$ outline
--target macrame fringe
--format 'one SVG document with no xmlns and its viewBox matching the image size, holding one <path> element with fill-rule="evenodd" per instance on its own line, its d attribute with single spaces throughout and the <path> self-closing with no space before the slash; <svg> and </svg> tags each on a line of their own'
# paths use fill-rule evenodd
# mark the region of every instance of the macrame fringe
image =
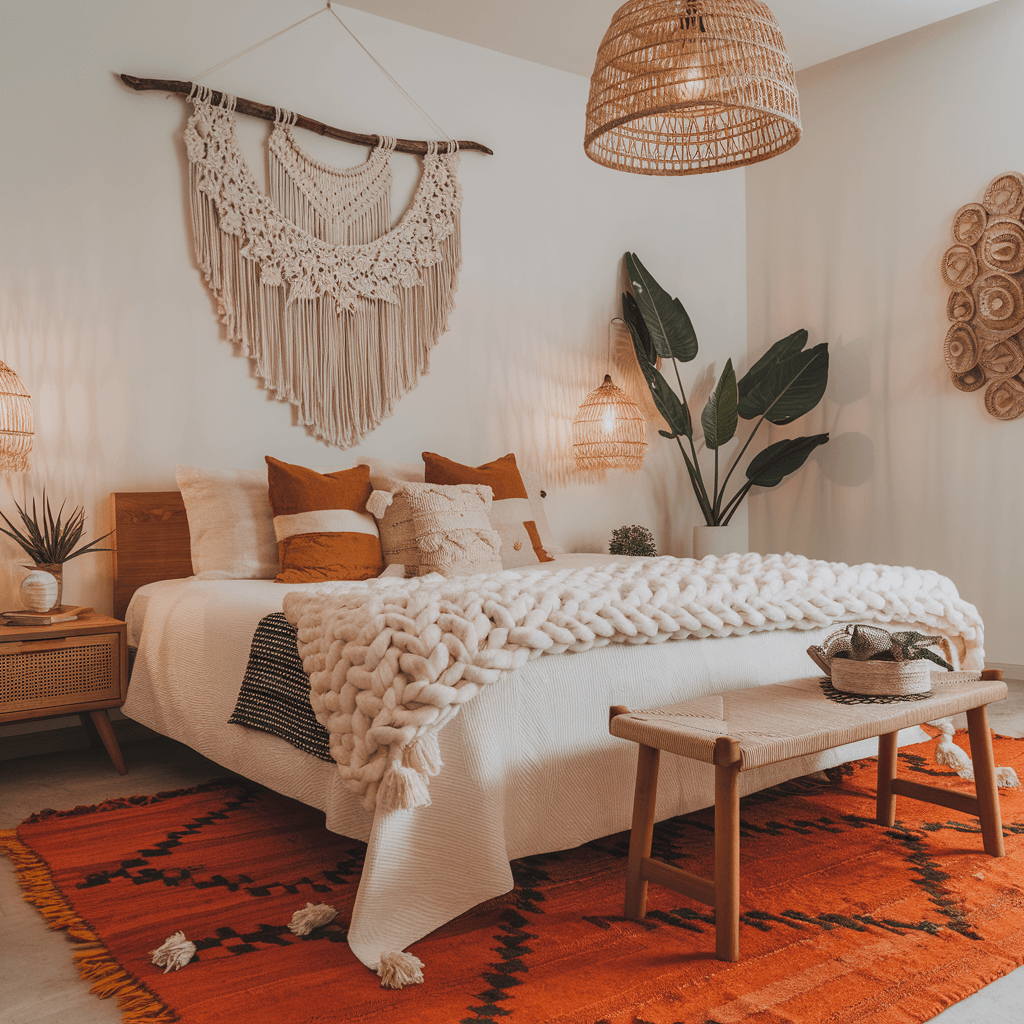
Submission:
<svg viewBox="0 0 1024 1024">
<path fill-rule="evenodd" d="M 422 971 L 423 962 L 413 955 L 402 951 L 392 951 L 381 954 L 376 973 L 381 977 L 381 987 L 395 989 L 406 987 L 407 985 L 423 983 L 424 979 Z"/>
<path fill-rule="evenodd" d="M 201 161 L 205 147 L 192 141 L 187 133 L 191 213 L 196 259 L 215 298 L 227 334 L 254 363 L 257 375 L 277 398 L 295 405 L 300 423 L 321 440 L 341 448 L 351 447 L 393 413 L 395 405 L 429 370 L 430 351 L 448 328 L 461 262 L 460 191 L 449 207 L 451 233 L 436 242 L 428 260 L 407 270 L 391 301 L 359 299 L 356 310 L 340 310 L 332 294 L 309 294 L 320 286 L 304 280 L 303 288 L 264 278 L 256 239 L 244 239 L 234 232 L 244 230 L 241 224 L 221 225 L 216 192 Z M 273 187 L 293 212 L 326 236 L 343 230 L 310 211 L 301 212 L 300 191 L 307 201 L 323 185 L 345 173 L 306 159 L 309 171 L 304 192 L 286 183 L 288 169 L 279 163 Z M 373 199 L 366 208 L 362 226 L 352 232 L 368 231 L 390 217 L 390 210 Z M 373 247 L 367 242 L 365 278 L 374 281 Z M 435 151 L 423 159 L 452 161 L 450 179 L 454 179 L 457 156 L 437 156 Z M 330 278 L 330 267 L 316 267 L 323 278 Z M 204 101 L 198 96 L 193 100 L 197 113 Z"/>
<path fill-rule="evenodd" d="M 64 930 L 75 943 L 72 958 L 80 977 L 92 983 L 89 991 L 101 998 L 115 998 L 122 1013 L 123 1024 L 173 1024 L 179 1018 L 140 982 L 133 978 L 119 966 L 89 926 L 78 916 L 60 893 L 44 861 L 18 838 L 16 830 L 0 830 L 0 848 L 14 865 L 26 901 L 40 911 L 48 927 L 54 930 Z"/>
<path fill-rule="evenodd" d="M 186 939 L 183 931 L 178 931 L 166 939 L 161 946 L 154 950 L 150 951 L 151 961 L 154 965 L 163 967 L 165 974 L 172 970 L 179 970 L 189 964 L 195 955 L 197 948 L 194 943 Z"/>
<path fill-rule="evenodd" d="M 289 931 L 298 936 L 308 935 L 316 928 L 327 924 L 333 921 L 339 912 L 333 907 L 324 903 L 314 904 L 308 901 L 304 908 L 294 912 L 288 927 Z"/>
<path fill-rule="evenodd" d="M 376 794 L 376 804 L 378 809 L 385 812 L 397 810 L 409 810 L 419 807 L 429 806 L 431 802 L 428 785 L 423 775 L 411 767 L 405 766 L 396 760 L 391 763 L 384 773 Z"/>
</svg>

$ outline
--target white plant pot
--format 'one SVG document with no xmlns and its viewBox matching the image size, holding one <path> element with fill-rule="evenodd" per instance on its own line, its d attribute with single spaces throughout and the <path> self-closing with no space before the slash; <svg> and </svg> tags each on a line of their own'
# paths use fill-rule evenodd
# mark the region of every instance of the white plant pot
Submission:
<svg viewBox="0 0 1024 1024">
<path fill-rule="evenodd" d="M 726 526 L 697 526 L 693 528 L 693 558 L 701 559 L 708 555 L 723 556 L 735 553 L 746 554 L 749 549 L 749 535 L 747 523 L 745 521 L 738 523 L 731 523 Z"/>
</svg>

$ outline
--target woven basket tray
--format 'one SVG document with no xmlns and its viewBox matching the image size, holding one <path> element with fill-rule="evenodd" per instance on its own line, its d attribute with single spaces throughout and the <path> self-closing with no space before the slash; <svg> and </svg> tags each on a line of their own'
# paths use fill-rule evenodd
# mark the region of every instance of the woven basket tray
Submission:
<svg viewBox="0 0 1024 1024">
<path fill-rule="evenodd" d="M 928 693 L 932 688 L 930 662 L 926 660 L 899 662 L 873 660 L 861 661 L 837 657 L 830 662 L 832 684 L 837 690 L 864 695 L 885 695 L 889 696 Z"/>
</svg>

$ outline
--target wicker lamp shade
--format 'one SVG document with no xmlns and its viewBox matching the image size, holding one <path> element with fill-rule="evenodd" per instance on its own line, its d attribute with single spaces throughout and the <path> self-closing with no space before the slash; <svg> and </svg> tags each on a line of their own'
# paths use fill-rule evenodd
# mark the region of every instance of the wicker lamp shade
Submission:
<svg viewBox="0 0 1024 1024">
<path fill-rule="evenodd" d="M 612 382 L 610 375 L 605 375 L 603 383 L 585 398 L 573 420 L 572 429 L 574 457 L 578 468 L 589 470 L 615 468 L 635 472 L 641 469 L 646 448 L 644 415 L 640 407 Z"/>
<path fill-rule="evenodd" d="M 798 142 L 802 133 L 794 71 L 776 20 L 768 7 L 757 0 L 630 0 L 617 11 L 599 49 L 589 94 L 584 145 L 588 157 L 600 164 L 627 172 L 656 175 L 678 175 L 711 172 L 754 163 L 784 152 Z"/>
<path fill-rule="evenodd" d="M 16 373 L 0 360 L 0 472 L 6 473 L 27 471 L 29 467 L 28 453 L 31 449 L 34 429 L 30 397 Z"/>
</svg>

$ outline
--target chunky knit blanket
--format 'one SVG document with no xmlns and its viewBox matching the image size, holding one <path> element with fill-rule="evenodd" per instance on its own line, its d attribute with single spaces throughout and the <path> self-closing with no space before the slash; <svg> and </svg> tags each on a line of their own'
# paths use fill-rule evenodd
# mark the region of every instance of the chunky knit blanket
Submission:
<svg viewBox="0 0 1024 1024">
<path fill-rule="evenodd" d="M 429 804 L 427 778 L 441 768 L 436 732 L 484 687 L 541 655 L 584 651 L 611 643 L 639 644 L 782 629 L 810 629 L 838 622 L 863 621 L 920 625 L 949 639 L 962 669 L 983 667 L 983 629 L 976 608 L 961 599 L 952 581 L 934 572 L 869 564 L 851 566 L 792 555 L 746 554 L 696 560 L 665 557 L 650 561 L 519 575 L 513 571 L 469 577 L 445 578 L 435 575 L 409 580 L 379 579 L 359 584 L 333 583 L 286 595 L 283 612 L 298 631 L 298 649 L 311 683 L 311 701 L 318 720 L 329 730 L 332 755 L 352 787 L 363 794 L 366 807 L 388 810 Z"/>
</svg>

